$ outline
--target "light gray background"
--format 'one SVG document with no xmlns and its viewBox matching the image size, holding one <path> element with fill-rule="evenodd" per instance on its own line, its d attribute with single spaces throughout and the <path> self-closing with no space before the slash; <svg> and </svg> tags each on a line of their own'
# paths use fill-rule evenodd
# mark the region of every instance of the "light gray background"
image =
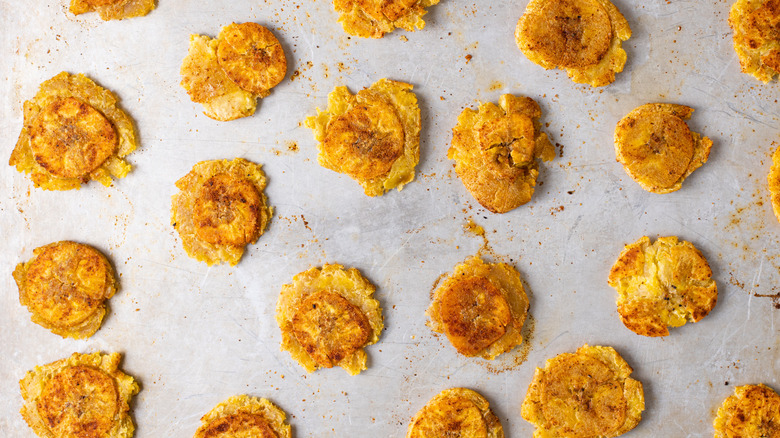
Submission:
<svg viewBox="0 0 780 438">
<path fill-rule="evenodd" d="M 487 397 L 510 437 L 530 437 L 533 428 L 518 413 L 533 371 L 548 358 L 588 343 L 615 346 L 645 385 L 646 409 L 639 427 L 625 436 L 712 437 L 711 418 L 735 385 L 763 382 L 780 390 L 775 370 L 780 363 L 773 301 L 753 294 L 776 294 L 780 248 L 764 182 L 779 138 L 777 82 L 766 85 L 740 72 L 727 22 L 729 1 L 615 1 L 633 29 L 626 68 L 612 85 L 597 89 L 572 83 L 562 71 L 546 71 L 526 59 L 514 44 L 514 29 L 527 1 L 446 0 L 430 9 L 423 32 L 397 31 L 378 41 L 347 37 L 329 1 L 164 0 L 146 17 L 104 23 L 95 15 L 71 16 L 64 1 L 26 3 L 2 0 L 0 39 L 0 158 L 6 163 L 21 128 L 23 101 L 33 97 L 40 83 L 62 71 L 82 72 L 121 97 L 121 105 L 136 122 L 141 146 L 129 158 L 135 170 L 108 189 L 93 182 L 74 192 L 44 192 L 5 163 L 0 166 L 0 334 L 0 436 L 34 437 L 18 413 L 22 403 L 17 383 L 29 369 L 83 351 L 123 352 L 123 369 L 140 381 L 142 390 L 131 405 L 138 437 L 192 437 L 202 415 L 231 395 L 243 393 L 269 398 L 287 412 L 297 437 L 404 437 L 410 417 L 438 392 L 453 385 L 474 388 Z M 401 191 L 370 199 L 354 181 L 317 165 L 315 140 L 302 119 L 325 106 L 328 91 L 345 84 L 354 92 L 385 76 L 414 84 L 422 112 L 421 157 L 416 180 Z M 368 348 L 369 369 L 354 378 L 338 368 L 307 374 L 279 347 L 280 333 L 273 316 L 278 291 L 294 274 L 329 261 L 357 267 L 377 286 L 387 325 L 378 344 Z M 531 203 L 501 216 L 484 211 L 463 188 L 445 154 L 460 110 L 508 92 L 535 97 L 542 108 L 544 128 L 563 155 L 541 166 L 540 185 Z M 526 362 L 519 364 L 522 348 L 488 366 L 484 360 L 463 358 L 424 325 L 430 290 L 437 278 L 480 249 L 483 240 L 462 230 L 469 217 L 485 228 L 494 258 L 515 264 L 527 282 L 535 328 Z M 237 267 L 208 267 L 187 257 L 169 221 L 174 182 L 200 160 L 243 157 L 263 164 L 269 179 L 267 195 L 276 212 L 269 228 Z M 720 292 L 718 305 L 704 321 L 677 329 L 665 340 L 639 337 L 620 324 L 606 274 L 624 245 L 642 236 L 675 235 L 693 242 L 710 260 Z M 179 85 L 179 69 L 191 32 L 216 36 L 222 25 L 252 20 L 272 28 L 286 49 L 289 65 L 287 78 L 259 103 L 256 115 L 227 123 L 207 119 Z M 65 340 L 32 323 L 18 299 L 11 271 L 37 247 L 64 238 L 92 244 L 108 254 L 122 279 L 101 331 L 86 341 Z M 653 101 L 686 104 L 697 109 L 689 126 L 714 140 L 711 159 L 671 195 L 649 194 L 628 178 L 615 158 L 612 139 L 615 123 L 637 105 Z"/>
</svg>

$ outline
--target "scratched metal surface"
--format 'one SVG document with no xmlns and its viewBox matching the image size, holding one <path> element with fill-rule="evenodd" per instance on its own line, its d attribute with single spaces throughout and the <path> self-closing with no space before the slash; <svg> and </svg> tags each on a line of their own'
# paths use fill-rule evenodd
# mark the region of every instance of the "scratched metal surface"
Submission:
<svg viewBox="0 0 780 438">
<path fill-rule="evenodd" d="M 776 303 L 762 295 L 777 294 L 780 245 L 764 182 L 779 135 L 777 83 L 766 85 L 740 73 L 727 22 L 729 1 L 616 2 L 633 29 L 626 69 L 612 85 L 596 90 L 570 82 L 561 71 L 545 71 L 524 58 L 514 44 L 513 31 L 526 2 L 445 0 L 430 10 L 425 31 L 393 33 L 378 41 L 346 37 L 328 1 L 207 1 L 163 0 L 150 16 L 106 24 L 93 15 L 75 18 L 58 2 L 0 2 L 0 122 L 2 161 L 7 160 L 22 124 L 22 102 L 35 94 L 39 83 L 64 70 L 84 73 L 120 96 L 122 105 L 136 122 L 142 146 L 129 157 L 135 171 L 108 189 L 93 183 L 75 192 L 40 191 L 8 165 L 0 165 L 0 334 L 0 436 L 33 437 L 18 413 L 22 403 L 17 383 L 27 370 L 79 351 L 123 352 L 123 369 L 137 378 L 143 388 L 132 404 L 138 438 L 192 436 L 205 412 L 231 395 L 243 393 L 270 398 L 289 414 L 295 436 L 404 437 L 409 418 L 441 389 L 468 386 L 486 395 L 510 437 L 530 437 L 533 428 L 520 417 L 519 409 L 534 369 L 550 357 L 586 344 L 614 345 L 635 369 L 634 376 L 644 383 L 647 407 L 640 425 L 626 436 L 712 437 L 711 421 L 718 405 L 736 385 L 763 382 L 780 390 Z M 355 91 L 385 76 L 414 84 L 424 119 L 417 179 L 402 191 L 368 199 L 351 179 L 318 166 L 312 133 L 300 124 L 337 84 Z M 352 378 L 339 368 L 307 374 L 279 347 L 280 335 L 273 316 L 278 291 L 294 274 L 329 261 L 357 267 L 377 286 L 387 326 L 378 344 L 368 348 L 370 369 Z M 535 97 L 544 111 L 542 121 L 562 156 L 542 166 L 539 188 L 531 203 L 503 215 L 488 214 L 466 193 L 445 156 L 457 114 L 478 101 L 495 101 L 504 91 Z M 487 229 L 488 257 L 513 263 L 523 275 L 532 298 L 533 333 L 526 362 L 521 348 L 489 367 L 480 359 L 463 358 L 424 325 L 430 289 L 440 275 L 481 249 L 483 241 L 462 228 L 470 218 Z M 236 267 L 208 267 L 187 257 L 168 222 L 173 183 L 200 160 L 238 156 L 262 163 L 270 181 L 266 192 L 276 212 L 267 232 Z M 607 271 L 624 245 L 644 235 L 677 235 L 696 244 L 710 260 L 720 291 L 719 304 L 705 320 L 676 330 L 666 339 L 641 338 L 624 328 L 616 316 L 614 291 L 606 285 Z M 255 116 L 223 124 L 206 118 L 178 84 L 178 72 L 191 33 L 214 35 L 231 21 L 255 21 L 274 28 L 289 54 L 289 77 L 262 101 Z M 64 340 L 33 323 L 19 303 L 11 271 L 40 245 L 63 239 L 82 241 L 104 250 L 121 274 L 121 288 L 100 331 L 87 341 Z M 615 161 L 611 135 L 617 121 L 635 106 L 654 101 L 688 104 L 697 110 L 689 125 L 715 141 L 711 159 L 675 193 L 655 196 L 640 189 Z"/>
</svg>

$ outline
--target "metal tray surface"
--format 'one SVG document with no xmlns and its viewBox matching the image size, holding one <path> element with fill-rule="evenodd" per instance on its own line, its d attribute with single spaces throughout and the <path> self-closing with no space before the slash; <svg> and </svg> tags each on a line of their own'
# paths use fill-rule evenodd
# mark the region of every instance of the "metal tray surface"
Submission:
<svg viewBox="0 0 780 438">
<path fill-rule="evenodd" d="M 646 407 L 641 424 L 626 437 L 712 437 L 712 420 L 719 404 L 738 385 L 762 382 L 779 390 L 778 297 L 780 273 L 779 225 L 772 213 L 765 181 L 779 139 L 778 82 L 764 84 L 740 72 L 727 21 L 730 1 L 614 1 L 632 27 L 626 68 L 611 85 L 597 89 L 572 83 L 561 70 L 546 71 L 526 59 L 514 44 L 514 29 L 527 1 L 444 0 L 430 9 L 422 32 L 396 31 L 377 41 L 346 36 L 329 1 L 275 0 L 192 1 L 164 0 L 146 17 L 104 23 L 94 14 L 72 17 L 64 0 L 52 2 L 0 2 L 0 133 L 0 157 L 6 163 L 22 125 L 22 103 L 34 96 L 40 83 L 62 71 L 81 72 L 117 94 L 136 124 L 141 147 L 127 158 L 136 168 L 108 189 L 94 182 L 71 192 L 43 192 L 6 164 L 0 165 L 0 329 L 3 351 L 0 357 L 0 436 L 34 437 L 18 413 L 22 403 L 18 383 L 28 369 L 80 352 L 122 352 L 122 368 L 138 380 L 142 389 L 131 404 L 137 438 L 192 437 L 203 414 L 230 396 L 243 393 L 268 398 L 287 412 L 296 437 L 404 437 L 410 418 L 433 396 L 447 387 L 465 386 L 483 393 L 502 422 L 508 437 L 530 437 L 534 428 L 520 417 L 520 407 L 534 371 L 548 358 L 584 345 L 612 345 L 631 365 L 645 389 Z M 355 92 L 384 77 L 413 83 L 422 111 L 421 157 L 415 182 L 381 197 L 369 199 L 352 179 L 318 166 L 315 140 L 301 121 L 326 105 L 327 93 L 340 84 Z M 281 337 L 273 315 L 279 288 L 309 266 L 336 262 L 357 268 L 376 285 L 387 327 L 377 344 L 368 348 L 369 369 L 356 377 L 336 368 L 308 374 L 279 347 Z M 543 128 L 557 145 L 558 158 L 541 166 L 540 184 L 531 203 L 503 215 L 487 213 L 464 189 L 446 155 L 457 116 L 463 108 L 498 99 L 503 92 L 531 96 L 541 105 Z M 268 230 L 236 266 L 209 267 L 188 257 L 170 223 L 170 201 L 175 182 L 200 160 L 238 157 L 262 163 L 270 183 L 265 191 L 276 212 Z M 607 272 L 625 244 L 644 236 L 676 235 L 700 248 L 711 264 L 721 294 L 713 312 L 700 322 L 676 329 L 665 339 L 639 337 L 625 328 L 616 316 L 615 291 L 606 284 Z M 522 274 L 531 298 L 528 344 L 492 362 L 459 356 L 443 337 L 433 335 L 425 324 L 431 289 L 439 277 L 482 249 L 487 259 L 512 263 Z M 288 52 L 288 77 L 259 103 L 256 115 L 227 123 L 207 119 L 179 85 L 179 69 L 192 33 L 216 36 L 222 25 L 252 20 L 272 28 Z M 108 254 L 120 276 L 121 287 L 100 330 L 88 340 L 61 339 L 30 321 L 29 313 L 19 303 L 11 271 L 38 246 L 64 239 L 92 244 Z M 642 191 L 615 160 L 612 134 L 619 118 L 647 101 L 678 103 L 696 108 L 689 126 L 715 142 L 708 162 L 690 176 L 680 191 L 660 196 Z M 463 228 L 470 219 L 486 229 L 486 241 Z"/>
</svg>

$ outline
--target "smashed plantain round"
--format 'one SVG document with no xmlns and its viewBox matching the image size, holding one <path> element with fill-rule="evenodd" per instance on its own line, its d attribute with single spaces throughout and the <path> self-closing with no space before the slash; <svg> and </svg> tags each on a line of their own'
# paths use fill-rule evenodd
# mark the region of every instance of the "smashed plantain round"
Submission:
<svg viewBox="0 0 780 438">
<path fill-rule="evenodd" d="M 459 264 L 434 292 L 433 301 L 426 312 L 429 318 L 428 326 L 435 332 L 444 333 L 458 352 L 466 356 L 479 356 L 490 360 L 520 344 L 522 340 L 521 332 L 530 305 L 519 273 L 511 266 L 503 263 L 489 264 L 475 256 Z"/>
<path fill-rule="evenodd" d="M 262 96 L 283 80 L 286 74 L 287 65 L 284 50 L 277 39 L 270 30 L 255 23 L 250 22 L 239 24 L 234 23 L 223 28 L 218 37 L 217 54 L 219 64 L 231 80 L 244 90 Z"/>
<path fill-rule="evenodd" d="M 531 0 L 517 26 L 515 36 L 517 45 L 529 60 L 547 69 L 563 68 L 574 82 L 589 84 L 594 87 L 604 86 L 614 82 L 615 74 L 622 71 L 627 59 L 626 53 L 622 48 L 622 43 L 631 37 L 631 30 L 625 18 L 609 0 Z"/>
<path fill-rule="evenodd" d="M 99 329 L 106 312 L 105 301 L 113 296 L 116 291 L 117 285 L 112 267 L 103 255 L 97 250 L 87 245 L 66 241 L 62 241 L 49 244 L 35 249 L 33 258 L 27 262 L 18 264 L 12 274 L 18 286 L 20 303 L 30 309 L 32 321 L 63 337 L 79 339 L 89 337 Z"/>
<path fill-rule="evenodd" d="M 729 24 L 733 31 L 734 48 L 739 58 L 742 72 L 749 74 L 766 83 L 772 80 L 774 76 L 780 73 L 780 0 L 736 0 L 732 6 L 729 17 Z"/>
<path fill-rule="evenodd" d="M 63 72 L 41 85 L 36 97 L 24 103 L 24 125 L 9 161 L 18 171 L 29 174 L 35 186 L 48 190 L 67 190 L 77 188 L 91 179 L 108 186 L 112 183 L 112 177 L 121 178 L 127 175 L 132 167 L 122 159 L 137 147 L 133 125 L 127 114 L 117 107 L 117 98 L 113 93 L 99 86 L 82 74 L 74 75 Z"/>
<path fill-rule="evenodd" d="M 359 181 L 381 177 L 389 172 L 393 164 L 403 153 L 404 141 L 404 133 L 402 124 L 391 105 L 381 100 L 368 101 L 363 105 L 359 105 L 332 120 L 326 132 L 321 149 L 329 163 L 341 163 L 340 171 Z"/>
<path fill-rule="evenodd" d="M 370 196 L 379 196 L 394 188 L 401 190 L 405 184 L 414 179 L 414 169 L 419 160 L 420 112 L 411 84 L 382 79 L 367 89 L 362 90 L 355 95 L 350 94 L 346 87 L 338 87 L 329 94 L 327 112 L 322 112 L 317 108 L 317 116 L 308 117 L 304 123 L 313 130 L 319 145 L 318 162 L 324 167 L 350 176 L 362 185 L 366 194 Z"/>
<path fill-rule="evenodd" d="M 715 438 L 728 438 L 759 437 L 776 438 L 780 437 L 780 396 L 770 388 L 762 384 L 756 385 L 747 385 L 736 387 L 734 394 L 725 399 L 718 411 L 713 424 L 715 431 Z"/>
<path fill-rule="evenodd" d="M 539 174 L 537 158 L 547 161 L 554 159 L 555 151 L 546 134 L 541 132 L 539 121 L 542 112 L 534 99 L 505 94 L 500 97 L 498 106 L 492 103 L 482 103 L 477 111 L 467 108 L 459 115 L 457 124 L 453 129 L 453 140 L 447 157 L 456 161 L 455 170 L 466 188 L 482 206 L 495 213 L 504 213 L 530 201 Z"/>
<path fill-rule="evenodd" d="M 271 88 L 275 86 L 285 77 L 287 68 L 286 59 L 282 46 L 270 30 L 255 23 L 248 22 L 239 24 L 235 23 L 224 27 L 216 40 L 200 35 L 191 35 L 188 54 L 183 61 L 180 72 L 182 77 L 181 86 L 186 90 L 192 101 L 203 105 L 205 115 L 218 121 L 227 121 L 252 115 L 255 111 L 258 98 L 269 96 Z"/>
<path fill-rule="evenodd" d="M 238 178 L 234 173 L 218 173 L 205 180 L 197 190 L 194 201 L 193 216 L 196 237 L 208 243 L 218 245 L 245 245 L 257 239 L 257 230 L 263 228 L 262 221 L 267 220 L 267 216 L 262 214 L 264 205 L 263 199 L 254 181 Z"/>
<path fill-rule="evenodd" d="M 478 393 L 472 390 L 464 388 L 451 388 L 443 391 L 430 400 L 414 417 L 409 426 L 407 438 L 436 438 L 441 437 L 464 438 L 503 438 L 505 435 L 500 421 L 490 409 L 488 401 Z"/>
<path fill-rule="evenodd" d="M 772 165 L 767 178 L 768 180 L 768 187 L 770 194 L 772 207 L 776 217 L 780 222 L 780 145 L 773 154 L 772 159 Z"/>
<path fill-rule="evenodd" d="M 531 34 L 539 37 L 532 47 L 525 47 L 533 50 L 543 61 L 565 68 L 581 68 L 598 63 L 608 51 L 612 37 L 612 30 L 607 10 L 597 2 L 586 0 L 570 0 L 568 1 L 552 1 L 544 2 L 532 14 L 543 19 L 527 19 L 523 21 L 523 34 Z"/>
<path fill-rule="evenodd" d="M 573 353 L 564 353 L 546 361 L 545 369 L 537 368 L 521 408 L 521 417 L 538 427 L 533 436 L 542 436 L 550 438 L 565 438 L 615 437 L 630 431 L 639 423 L 644 406 L 643 386 L 640 382 L 629 377 L 633 370 L 612 347 L 591 346 L 585 345 Z"/>
<path fill-rule="evenodd" d="M 498 339 L 506 333 L 506 327 L 511 321 L 512 316 L 508 303 L 497 287 L 492 285 L 488 279 L 483 277 L 462 277 L 443 292 L 440 297 L 440 315 L 445 332 L 453 345 L 461 353 L 468 356 L 476 355 Z"/>
<path fill-rule="evenodd" d="M 640 105 L 619 121 L 615 130 L 615 148 L 617 160 L 622 164 L 628 175 L 647 191 L 660 194 L 669 193 L 680 189 L 684 180 L 694 171 L 707 162 L 713 141 L 690 130 L 685 121 L 690 118 L 694 110 L 687 106 L 671 104 L 654 104 Z"/>
<path fill-rule="evenodd" d="M 192 101 L 203 105 L 205 115 L 213 119 L 221 121 L 227 121 L 251 115 L 255 112 L 257 103 L 255 95 L 242 89 L 231 80 L 218 63 L 216 53 L 218 44 L 218 40 L 199 35 L 191 35 L 188 55 L 184 59 L 180 72 L 182 77 L 181 85 L 188 93 Z"/>
<path fill-rule="evenodd" d="M 649 238 L 645 236 L 634 243 L 626 246 L 610 271 L 608 283 L 618 291 L 617 307 L 621 319 L 625 326 L 637 334 L 654 337 L 669 335 L 668 326 L 677 327 L 684 325 L 688 321 L 697 322 L 706 316 L 714 307 L 717 301 L 717 287 L 712 277 L 712 272 L 704 256 L 688 241 L 678 241 L 677 237 L 662 237 L 651 244 Z"/>
<path fill-rule="evenodd" d="M 231 161 L 223 160 L 204 161 L 196 164 L 190 172 L 175 184 L 181 191 L 172 197 L 172 223 L 182 239 L 182 243 L 189 256 L 211 265 L 224 262 L 236 265 L 242 257 L 246 245 L 255 242 L 263 233 L 272 215 L 272 211 L 263 192 L 267 182 L 260 165 L 238 158 Z"/>
<path fill-rule="evenodd" d="M 91 106 L 70 96 L 53 102 L 43 109 L 33 121 L 30 128 L 30 146 L 36 162 L 54 176 L 62 178 L 78 178 L 93 171 L 114 153 L 118 145 L 118 139 L 111 123 L 101 114 Z"/>
<path fill-rule="evenodd" d="M 291 426 L 285 423 L 286 414 L 267 399 L 252 397 L 245 395 L 234 396 L 219 404 L 201 418 L 202 425 L 196 432 L 193 438 L 240 438 L 244 437 L 263 438 L 291 438 Z"/>
<path fill-rule="evenodd" d="M 380 38 L 397 28 L 401 28 L 408 31 L 424 28 L 425 24 L 422 18 L 427 12 L 426 8 L 439 3 L 439 0 L 334 0 L 334 8 L 339 14 L 339 19 L 345 32 L 351 35 L 367 38 Z"/>
<path fill-rule="evenodd" d="M 372 297 L 376 288 L 354 268 L 346 270 L 341 265 L 327 264 L 320 268 L 314 267 L 295 276 L 292 283 L 283 286 L 277 302 L 276 318 L 282 333 L 281 349 L 285 350 L 309 372 L 322 368 L 341 366 L 351 375 L 355 375 L 366 369 L 366 354 L 363 347 L 376 343 L 384 326 L 379 302 Z"/>
<path fill-rule="evenodd" d="M 97 12 L 102 20 L 118 20 L 136 17 L 145 16 L 155 8 L 155 0 L 71 0 L 70 7 L 70 12 L 76 15 L 91 12 Z"/>
<path fill-rule="evenodd" d="M 21 393 L 25 403 L 21 410 L 21 415 L 38 436 L 46 438 L 131 438 L 135 428 L 129 414 L 129 402 L 131 397 L 139 392 L 139 388 L 132 377 L 125 374 L 117 369 L 121 357 L 119 353 L 105 354 L 98 353 L 86 354 L 74 353 L 71 357 L 38 367 L 28 372 L 20 382 Z"/>
<path fill-rule="evenodd" d="M 297 341 L 320 366 L 330 368 L 363 346 L 369 338 L 371 327 L 367 318 L 360 309 L 338 294 L 324 290 L 313 293 L 301 301 L 292 320 L 292 333 Z"/>
</svg>

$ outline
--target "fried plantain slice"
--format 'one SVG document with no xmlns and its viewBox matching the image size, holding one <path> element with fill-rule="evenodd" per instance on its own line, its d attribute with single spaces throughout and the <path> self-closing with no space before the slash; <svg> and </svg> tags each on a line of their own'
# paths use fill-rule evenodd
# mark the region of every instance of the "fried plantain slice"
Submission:
<svg viewBox="0 0 780 438">
<path fill-rule="evenodd" d="M 630 39 L 631 31 L 625 18 L 609 0 L 531 0 L 519 21 L 515 33 L 516 43 L 528 59 L 546 69 L 559 68 L 565 69 L 568 75 L 574 82 L 589 84 L 594 87 L 604 86 L 614 82 L 615 74 L 622 71 L 627 59 L 626 53 L 622 48 L 622 42 Z"/>
<path fill-rule="evenodd" d="M 234 414 L 222 417 L 199 429 L 195 436 L 197 438 L 223 438 L 240 437 L 271 438 L 277 438 L 277 436 L 262 416 L 247 414 Z"/>
<path fill-rule="evenodd" d="M 644 406 L 643 388 L 641 383 L 629 377 L 633 370 L 612 347 L 590 346 L 586 344 L 574 353 L 563 353 L 547 361 L 544 369 L 537 368 L 521 408 L 521 417 L 538 427 L 533 436 L 556 438 L 616 437 L 632 429 L 639 423 Z"/>
<path fill-rule="evenodd" d="M 405 184 L 414 179 L 414 169 L 419 160 L 420 112 L 411 84 L 382 79 L 353 96 L 346 87 L 338 87 L 329 94 L 327 111 L 323 112 L 317 109 L 317 116 L 308 117 L 304 123 L 313 130 L 319 145 L 318 162 L 324 167 L 350 176 L 363 186 L 365 193 L 370 196 L 379 196 L 394 188 L 401 190 Z"/>
<path fill-rule="evenodd" d="M 768 180 L 768 187 L 770 194 L 772 206 L 776 217 L 780 222 L 780 145 L 773 154 L 772 159 L 772 165 L 767 178 Z"/>
<path fill-rule="evenodd" d="M 358 104 L 345 113 L 334 118 L 328 127 L 321 149 L 328 163 L 340 163 L 339 171 L 348 175 L 357 181 L 381 177 L 389 172 L 393 164 L 403 154 L 404 140 L 403 127 L 392 106 L 383 100 L 368 100 L 362 105 Z"/>
<path fill-rule="evenodd" d="M 241 438 L 245 437 L 262 438 L 291 438 L 291 426 L 285 422 L 286 413 L 265 398 L 258 398 L 245 395 L 233 396 L 219 404 L 201 418 L 202 425 L 195 433 L 194 438 Z"/>
<path fill-rule="evenodd" d="M 121 357 L 119 353 L 105 354 L 98 353 L 86 354 L 75 353 L 69 357 L 43 366 L 36 366 L 34 370 L 28 372 L 20 382 L 21 393 L 25 403 L 21 410 L 21 415 L 38 436 L 45 438 L 131 438 L 135 428 L 129 414 L 129 402 L 133 395 L 138 394 L 139 388 L 132 377 L 125 374 L 117 369 Z"/>
<path fill-rule="evenodd" d="M 233 173 L 217 173 L 209 178 L 198 188 L 193 208 L 193 219 L 196 237 L 208 243 L 218 245 L 245 245 L 256 240 L 258 229 L 265 226 L 259 222 L 267 220 L 267 215 L 263 216 L 263 199 L 254 182 L 249 180 L 238 177 Z"/>
<path fill-rule="evenodd" d="M 488 401 L 481 395 L 475 391 L 464 388 L 452 388 L 444 390 L 431 399 L 413 418 L 408 429 L 407 438 L 437 438 L 441 437 L 464 438 L 503 438 L 505 435 L 500 421 L 490 409 Z"/>
<path fill-rule="evenodd" d="M 776 438 L 780 437 L 780 396 L 770 388 L 762 384 L 756 385 L 747 385 L 736 387 L 734 394 L 726 398 L 721 406 L 713 423 L 715 431 L 715 438 L 728 438 L 759 437 Z"/>
<path fill-rule="evenodd" d="M 267 204 L 267 199 L 263 191 L 266 185 L 266 179 L 260 165 L 238 158 L 231 161 L 223 160 L 204 161 L 196 164 L 190 172 L 175 183 L 181 191 L 172 197 L 172 224 L 179 233 L 184 248 L 189 256 L 211 265 L 225 262 L 236 265 L 242 257 L 246 245 L 255 242 L 263 233 L 272 215 L 272 210 Z"/>
<path fill-rule="evenodd" d="M 59 241 L 35 249 L 33 258 L 16 266 L 13 275 L 18 287 L 20 303 L 29 309 L 32 321 L 63 337 L 79 339 L 89 337 L 99 329 L 106 311 L 105 301 L 115 295 L 117 284 L 113 269 L 105 257 L 97 250 L 90 246 L 68 241 Z"/>
<path fill-rule="evenodd" d="M 546 134 L 541 132 L 539 121 L 541 111 L 537 103 L 531 98 L 504 94 L 499 99 L 499 105 L 484 103 L 479 106 L 478 111 L 468 108 L 463 110 L 453 131 L 452 144 L 448 151 L 447 158 L 455 160 L 455 170 L 466 188 L 482 206 L 495 213 L 504 213 L 530 201 L 538 175 L 537 158 L 547 161 L 554 159 L 554 149 Z"/>
<path fill-rule="evenodd" d="M 539 18 L 523 20 L 523 33 L 538 37 L 532 46 L 525 44 L 526 50 L 531 50 L 543 61 L 552 65 L 568 68 L 581 68 L 597 63 L 608 51 L 613 34 L 609 16 L 606 9 L 597 2 L 586 0 L 570 0 L 568 1 L 549 1 L 542 4 L 532 13 Z"/>
<path fill-rule="evenodd" d="M 38 410 L 41 417 L 56 436 L 93 437 L 103 437 L 113 428 L 114 418 L 118 407 L 117 403 L 118 396 L 113 379 L 103 371 L 84 366 L 72 366 L 64 369 L 52 377 L 47 383 L 42 392 L 38 405 Z M 74 394 L 73 389 L 79 390 Z M 78 408 L 72 408 L 78 404 Z"/>
<path fill-rule="evenodd" d="M 427 12 L 426 8 L 439 3 L 439 0 L 334 0 L 334 7 L 339 15 L 339 19 L 345 32 L 351 35 L 367 38 L 380 38 L 397 28 L 401 28 L 408 31 L 413 31 L 424 28 L 425 23 L 422 18 Z"/>
<path fill-rule="evenodd" d="M 36 96 L 24 103 L 24 125 L 8 162 L 20 172 L 29 174 L 35 186 L 48 190 L 67 190 L 77 188 L 92 178 L 107 186 L 112 184 L 112 177 L 121 178 L 127 175 L 132 167 L 122 159 L 137 147 L 133 125 L 126 113 L 117 107 L 117 98 L 113 93 L 99 86 L 82 74 L 74 75 L 64 72 L 42 83 Z"/>
<path fill-rule="evenodd" d="M 191 35 L 189 51 L 182 64 L 180 72 L 182 78 L 181 85 L 188 93 L 192 101 L 203 105 L 205 115 L 218 121 L 227 121 L 252 115 L 255 111 L 257 104 L 256 99 L 270 95 L 270 89 L 277 85 L 286 75 L 286 58 L 282 47 L 277 39 L 267 28 L 255 23 L 248 22 L 239 24 L 233 23 L 224 27 L 216 40 L 200 35 Z"/>
<path fill-rule="evenodd" d="M 685 121 L 690 118 L 694 110 L 682 105 L 653 103 L 642 105 L 633 110 L 618 122 L 615 131 L 615 148 L 617 160 L 622 164 L 628 175 L 647 191 L 660 194 L 673 192 L 680 189 L 684 180 L 694 171 L 707 162 L 712 146 L 712 141 L 690 130 Z"/>
<path fill-rule="evenodd" d="M 730 9 L 729 24 L 733 31 L 733 39 L 734 47 L 739 59 L 742 72 L 749 74 L 766 83 L 772 80 L 780 71 L 780 0 L 736 0 Z"/>
<path fill-rule="evenodd" d="M 545 389 L 542 393 L 542 413 L 550 423 L 564 425 L 570 419 L 577 419 L 579 424 L 572 429 L 582 436 L 600 436 L 602 431 L 614 431 L 625 422 L 627 406 L 622 387 L 615 379 L 613 370 L 599 360 L 583 355 L 564 354 L 556 357 L 553 366 L 549 367 L 542 382 Z"/>
<path fill-rule="evenodd" d="M 217 56 L 218 40 L 199 35 L 191 35 L 188 54 L 183 61 L 180 73 L 182 77 L 181 85 L 188 93 L 192 101 L 203 105 L 205 115 L 215 120 L 222 121 L 227 121 L 248 116 L 254 114 L 257 105 L 256 96 L 250 92 L 242 89 L 230 79 L 219 64 Z"/>
<path fill-rule="evenodd" d="M 698 322 L 713 309 L 717 301 L 717 286 L 712 277 L 712 272 L 704 256 L 690 242 L 680 241 L 674 236 L 658 238 L 653 244 L 646 235 L 634 243 L 626 246 L 610 271 L 608 283 L 618 291 L 617 307 L 621 319 L 625 326 L 637 334 L 654 337 L 669 335 L 668 326 L 677 327 L 684 325 L 687 321 Z"/>
<path fill-rule="evenodd" d="M 372 298 L 375 287 L 354 268 L 346 270 L 339 264 L 326 264 L 320 268 L 315 267 L 294 276 L 292 283 L 283 286 L 277 302 L 276 319 L 282 333 L 281 349 L 287 352 L 309 372 L 325 367 L 340 366 L 350 374 L 355 375 L 366 369 L 366 354 L 363 348 L 377 342 L 383 328 L 382 310 L 378 301 Z"/>
<path fill-rule="evenodd" d="M 528 298 L 523 287 L 520 275 L 512 266 L 502 263 L 493 264 L 487 263 L 477 256 L 473 256 L 455 267 L 434 292 L 432 302 L 426 312 L 429 318 L 427 325 L 435 332 L 444 333 L 458 352 L 466 356 L 478 356 L 490 360 L 520 344 L 522 340 L 521 332 L 529 306 Z"/>
<path fill-rule="evenodd" d="M 284 50 L 277 39 L 270 30 L 256 23 L 248 22 L 239 24 L 236 23 L 223 27 L 218 37 L 217 54 L 219 64 L 231 80 L 241 88 L 251 93 L 261 96 L 267 95 L 271 89 L 283 80 L 286 74 L 287 66 Z"/>
<path fill-rule="evenodd" d="M 292 319 L 292 332 L 298 342 L 315 361 L 321 367 L 330 368 L 365 345 L 371 333 L 371 328 L 367 318 L 359 308 L 340 295 L 323 290 L 315 292 L 301 301 Z"/>
<path fill-rule="evenodd" d="M 509 305 L 499 289 L 492 285 L 486 277 L 471 277 L 459 278 L 459 280 L 441 294 L 440 314 L 445 333 L 453 346 L 462 354 L 469 356 L 473 356 L 479 353 L 506 333 L 506 327 L 511 321 L 512 317 Z"/>
<path fill-rule="evenodd" d="M 145 16 L 155 8 L 156 4 L 155 0 L 71 0 L 69 11 L 75 15 L 91 12 L 98 12 L 101 19 L 105 21 L 112 20 L 119 20 L 129 18 Z"/>
<path fill-rule="evenodd" d="M 65 178 L 78 178 L 93 171 L 114 153 L 118 145 L 118 139 L 112 125 L 105 117 L 92 107 L 85 103 L 71 97 L 67 97 L 53 102 L 43 109 L 32 122 L 30 132 L 30 145 L 36 162 L 54 176 Z"/>
</svg>

